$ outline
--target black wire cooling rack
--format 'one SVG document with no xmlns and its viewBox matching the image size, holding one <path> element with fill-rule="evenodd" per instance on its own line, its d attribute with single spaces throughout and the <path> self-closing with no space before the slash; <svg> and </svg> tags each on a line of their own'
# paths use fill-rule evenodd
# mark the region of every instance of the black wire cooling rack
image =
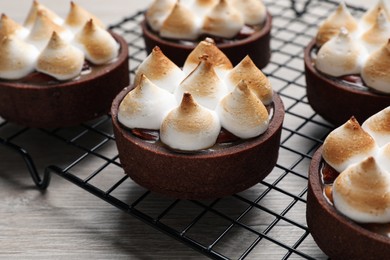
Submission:
<svg viewBox="0 0 390 260">
<path fill-rule="evenodd" d="M 303 68 L 303 49 L 315 33 L 319 22 L 323 20 L 337 7 L 337 3 L 330 1 L 312 1 L 266 0 L 266 4 L 273 17 L 272 42 L 272 59 L 269 65 L 263 70 L 269 78 L 275 91 L 279 93 L 285 105 L 286 113 L 283 129 L 278 163 L 270 175 L 263 181 L 248 190 L 225 198 L 208 201 L 193 201 L 168 199 L 141 188 L 124 174 L 119 161 L 109 115 L 73 128 L 59 129 L 33 129 L 21 127 L 0 119 L 0 143 L 21 155 L 36 185 L 43 190 L 48 187 L 51 172 L 57 174 L 122 210 L 211 258 L 222 259 L 242 259 L 246 258 L 269 259 L 281 259 L 294 258 L 317 259 L 326 257 L 315 244 L 306 225 L 305 214 L 307 186 L 307 172 L 312 154 L 333 127 L 316 114 L 308 104 L 305 92 L 305 80 Z M 130 51 L 130 73 L 132 78 L 137 66 L 146 56 L 139 24 L 143 17 L 140 11 L 110 28 L 124 36 L 128 43 Z M 42 171 L 37 170 L 34 154 L 30 153 L 24 142 L 25 137 L 36 131 L 40 132 L 40 141 L 50 144 L 53 140 L 59 141 L 72 150 L 71 155 L 66 162 L 40 161 L 39 164 L 45 166 Z M 356 16 L 364 10 L 350 7 L 351 12 Z"/>
</svg>

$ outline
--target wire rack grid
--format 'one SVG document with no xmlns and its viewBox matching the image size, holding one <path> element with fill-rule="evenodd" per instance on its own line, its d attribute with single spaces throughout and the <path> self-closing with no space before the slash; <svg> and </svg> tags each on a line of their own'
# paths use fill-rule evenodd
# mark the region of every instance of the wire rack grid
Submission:
<svg viewBox="0 0 390 260">
<path fill-rule="evenodd" d="M 273 16 L 272 43 L 272 61 L 263 71 L 269 77 L 274 89 L 282 97 L 286 112 L 283 129 L 278 163 L 269 176 L 252 188 L 229 197 L 213 200 L 198 201 L 176 200 L 162 197 L 140 187 L 124 175 L 119 161 L 109 115 L 76 127 L 61 129 L 32 129 L 15 125 L 0 118 L 0 143 L 17 152 L 22 156 L 37 186 L 43 190 L 48 186 L 51 172 L 57 174 L 109 203 L 209 257 L 217 259 L 242 259 L 246 258 L 267 259 L 317 259 L 326 257 L 316 245 L 311 236 L 306 224 L 305 215 L 307 184 L 307 170 L 312 154 L 333 127 L 314 112 L 308 104 L 305 91 L 305 80 L 303 68 L 303 49 L 312 38 L 319 23 L 337 7 L 337 3 L 330 1 L 297 1 L 281 0 L 277 1 L 265 0 L 266 5 Z M 131 78 L 139 64 L 146 56 L 139 23 L 143 18 L 141 11 L 112 26 L 111 29 L 124 36 L 129 46 L 131 56 L 129 61 Z M 42 160 L 43 177 L 40 176 L 34 155 L 24 144 L 25 137 L 38 130 L 41 142 L 59 141 L 72 150 L 68 158 Z M 360 14 L 363 10 L 351 7 L 352 14 Z"/>
</svg>

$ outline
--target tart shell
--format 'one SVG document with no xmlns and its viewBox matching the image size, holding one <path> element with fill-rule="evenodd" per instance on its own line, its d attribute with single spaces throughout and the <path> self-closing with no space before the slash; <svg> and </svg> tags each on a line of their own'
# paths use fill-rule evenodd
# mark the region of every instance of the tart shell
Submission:
<svg viewBox="0 0 390 260">
<path fill-rule="evenodd" d="M 388 259 L 390 254 L 390 239 L 382 235 L 374 233 L 360 226 L 339 213 L 326 199 L 323 190 L 320 173 L 320 169 L 322 162 L 322 146 L 315 153 L 312 159 L 309 170 L 309 176 L 307 200 L 307 207 L 306 216 L 309 229 L 315 241 L 322 250 L 332 259 Z"/>
<path fill-rule="evenodd" d="M 372 115 L 380 111 L 390 105 L 390 95 L 386 95 L 350 87 L 331 79 L 320 73 L 315 69 L 313 60 L 310 53 L 315 46 L 315 40 L 313 39 L 304 50 L 304 60 L 308 102 L 314 110 L 316 112 L 329 122 L 337 126 L 342 124 L 348 120 L 352 115 L 356 117 L 359 122 L 362 122 Z"/>
<path fill-rule="evenodd" d="M 116 60 L 98 71 L 84 76 L 78 80 L 67 81 L 45 86 L 22 83 L 15 81 L 0 81 L 0 116 L 11 122 L 30 127 L 51 128 L 72 126 L 98 117 L 109 112 L 112 101 L 119 92 L 129 84 L 128 50 L 128 46 L 124 38 L 112 32 L 113 36 L 120 45 L 120 50 L 119 55 Z"/>
<path fill-rule="evenodd" d="M 236 145 L 211 151 L 188 154 L 175 152 L 164 146 L 148 142 L 134 136 L 120 124 L 117 117 L 119 104 L 131 88 L 122 91 L 115 99 L 111 109 L 114 132 L 119 153 L 119 158 L 125 173 L 138 184 L 152 191 L 172 197 L 183 199 L 202 199 L 224 197 L 244 190 L 256 184 L 270 173 L 275 166 L 278 156 L 284 112 L 283 104 L 279 96 L 275 93 L 273 97 L 274 113 L 267 131 L 260 136 Z"/>
<path fill-rule="evenodd" d="M 267 17 L 263 28 L 246 38 L 232 41 L 227 43 L 218 43 L 217 46 L 221 51 L 225 53 L 233 65 L 236 65 L 248 54 L 258 68 L 262 69 L 269 63 L 271 55 L 270 43 L 272 23 L 272 16 L 267 12 Z M 142 31 L 147 53 L 149 54 L 155 46 L 159 47 L 167 57 L 180 67 L 182 67 L 187 57 L 195 47 L 194 45 L 185 45 L 178 42 L 171 41 L 160 37 L 150 30 L 145 18 L 141 23 Z"/>
</svg>

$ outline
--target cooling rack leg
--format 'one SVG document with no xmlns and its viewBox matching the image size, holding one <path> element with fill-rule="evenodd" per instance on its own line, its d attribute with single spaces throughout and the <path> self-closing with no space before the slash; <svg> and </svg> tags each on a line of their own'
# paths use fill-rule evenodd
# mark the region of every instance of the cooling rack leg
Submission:
<svg viewBox="0 0 390 260">
<path fill-rule="evenodd" d="M 51 177 L 50 172 L 47 168 L 43 174 L 43 178 L 41 178 L 37 170 L 34 162 L 29 153 L 22 148 L 16 145 L 6 141 L 7 140 L 0 139 L 0 143 L 4 144 L 4 145 L 12 150 L 13 150 L 20 154 L 25 162 L 28 169 L 33 180 L 35 184 L 39 189 L 43 190 L 47 188 L 50 182 Z"/>
</svg>

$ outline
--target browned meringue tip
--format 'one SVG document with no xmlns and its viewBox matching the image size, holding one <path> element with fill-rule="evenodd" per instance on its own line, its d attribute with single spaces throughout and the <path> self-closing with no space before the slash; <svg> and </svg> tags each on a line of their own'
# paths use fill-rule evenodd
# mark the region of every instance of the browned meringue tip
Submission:
<svg viewBox="0 0 390 260">
<path fill-rule="evenodd" d="M 198 107 L 198 105 L 192 95 L 188 92 L 184 92 L 181 102 L 179 106 L 179 110 L 182 114 L 183 113 L 187 114 L 191 112 Z"/>
</svg>

